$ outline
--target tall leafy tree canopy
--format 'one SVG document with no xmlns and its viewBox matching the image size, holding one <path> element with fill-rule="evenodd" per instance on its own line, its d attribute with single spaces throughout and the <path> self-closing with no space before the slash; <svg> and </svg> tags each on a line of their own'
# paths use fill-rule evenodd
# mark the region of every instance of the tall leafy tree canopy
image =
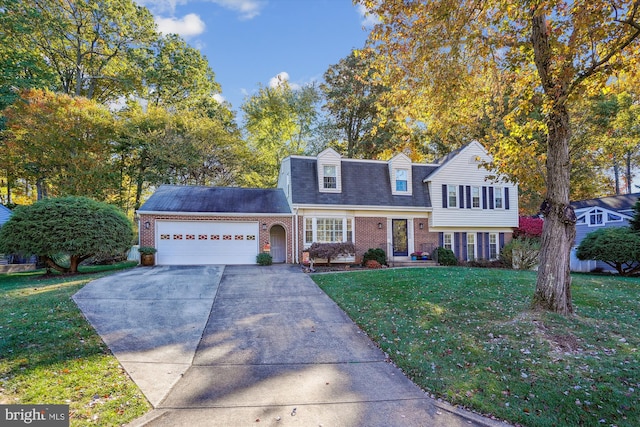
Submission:
<svg viewBox="0 0 640 427">
<path fill-rule="evenodd" d="M 363 0 L 364 4 L 382 20 L 371 33 L 370 42 L 379 78 L 392 89 L 390 96 L 408 116 L 436 128 L 442 111 L 454 116 L 456 122 L 467 123 L 498 119 L 505 128 L 516 123 L 522 137 L 515 139 L 505 132 L 494 132 L 491 136 L 495 143 L 490 146 L 502 171 L 518 167 L 517 162 L 504 160 L 504 152 L 517 152 L 520 159 L 527 158 L 528 143 L 537 134 L 543 135 L 545 147 L 544 171 L 546 191 L 543 209 L 546 219 L 542 238 L 541 259 L 534 301 L 534 307 L 565 313 L 573 312 L 570 289 L 569 256 L 575 233 L 575 216 L 570 207 L 571 138 L 570 107 L 580 98 L 597 91 L 611 78 L 614 71 L 638 66 L 638 50 L 640 31 L 639 0 L 573 2 L 569 1 L 446 0 L 419 2 L 400 0 Z M 542 120 L 532 120 L 531 115 L 539 107 Z"/>
</svg>

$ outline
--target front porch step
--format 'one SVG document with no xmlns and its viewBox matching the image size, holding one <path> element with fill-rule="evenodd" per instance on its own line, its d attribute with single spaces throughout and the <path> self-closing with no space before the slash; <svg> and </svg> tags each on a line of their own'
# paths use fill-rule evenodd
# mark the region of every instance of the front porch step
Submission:
<svg viewBox="0 0 640 427">
<path fill-rule="evenodd" d="M 438 265 L 436 261 L 432 260 L 406 260 L 398 261 L 388 260 L 389 267 L 433 267 Z"/>
</svg>

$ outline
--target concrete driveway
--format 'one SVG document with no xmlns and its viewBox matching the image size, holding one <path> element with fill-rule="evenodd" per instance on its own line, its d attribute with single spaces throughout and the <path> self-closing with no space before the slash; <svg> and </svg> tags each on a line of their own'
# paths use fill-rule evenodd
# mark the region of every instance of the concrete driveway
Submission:
<svg viewBox="0 0 640 427">
<path fill-rule="evenodd" d="M 292 266 L 203 266 L 138 268 L 91 282 L 74 296 L 74 300 L 154 407 L 147 415 L 133 422 L 131 426 L 242 426 L 246 425 L 357 426 L 435 426 L 504 425 L 431 399 L 390 363 L 376 346 L 310 278 Z"/>
</svg>

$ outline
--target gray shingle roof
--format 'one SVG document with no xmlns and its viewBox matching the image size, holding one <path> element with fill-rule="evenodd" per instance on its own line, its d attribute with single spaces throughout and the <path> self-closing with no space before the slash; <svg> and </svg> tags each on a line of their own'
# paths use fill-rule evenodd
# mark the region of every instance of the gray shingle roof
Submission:
<svg viewBox="0 0 640 427">
<path fill-rule="evenodd" d="M 291 165 L 292 187 L 292 203 L 297 204 L 309 204 L 373 206 L 416 207 L 432 207 L 427 185 L 422 180 L 438 167 L 437 166 L 419 165 L 412 165 L 412 188 L 413 196 L 392 195 L 388 164 L 362 161 L 342 161 L 341 165 L 342 187 L 342 193 L 323 193 L 319 192 L 316 158 L 301 158 L 291 157 Z"/>
<path fill-rule="evenodd" d="M 155 212 L 222 213 L 291 214 L 291 210 L 282 189 L 264 189 L 224 187 L 161 185 L 154 193 L 140 208 L 138 212 Z"/>
<path fill-rule="evenodd" d="M 599 207 L 619 212 L 630 211 L 640 196 L 640 193 L 631 193 L 633 194 L 618 195 L 572 202 L 571 204 L 574 209 L 580 209 L 592 207 Z"/>
</svg>

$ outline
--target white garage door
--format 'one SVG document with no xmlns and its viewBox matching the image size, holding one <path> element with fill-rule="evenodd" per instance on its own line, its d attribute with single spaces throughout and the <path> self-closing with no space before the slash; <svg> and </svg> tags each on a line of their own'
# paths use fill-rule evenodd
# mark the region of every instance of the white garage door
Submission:
<svg viewBox="0 0 640 427">
<path fill-rule="evenodd" d="M 258 223 L 250 222 L 239 222 L 187 221 L 181 222 L 157 221 L 156 239 L 157 245 L 156 264 L 161 265 L 195 265 L 218 264 L 255 264 L 258 251 Z"/>
</svg>

